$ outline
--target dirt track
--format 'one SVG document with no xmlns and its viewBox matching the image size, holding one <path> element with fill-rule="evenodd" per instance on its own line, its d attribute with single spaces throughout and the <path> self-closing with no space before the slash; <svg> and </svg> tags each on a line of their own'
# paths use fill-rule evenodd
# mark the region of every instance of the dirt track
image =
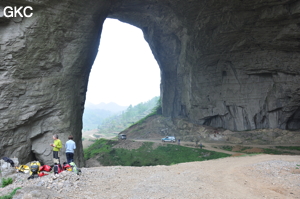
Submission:
<svg viewBox="0 0 300 199">
<path fill-rule="evenodd" d="M 202 143 L 204 147 L 202 148 L 204 149 L 212 151 L 220 152 L 229 154 L 234 155 L 240 155 L 247 154 L 242 152 L 240 152 L 223 150 L 223 149 L 219 147 L 226 145 L 227 146 L 239 147 L 241 145 L 226 143 Z M 248 152 L 255 153 L 261 153 L 264 151 L 261 149 L 265 148 L 269 148 L 273 149 L 277 146 L 298 146 L 300 145 L 286 144 L 279 144 L 273 145 L 275 144 L 262 145 L 252 144 L 243 145 L 243 146 L 252 148 L 250 152 L 249 150 Z M 177 144 L 177 142 L 175 143 L 166 142 L 168 143 L 162 143 L 160 139 L 149 139 L 147 140 L 135 140 L 133 141 L 142 142 L 152 142 L 160 144 Z M 196 146 L 195 142 L 182 141 L 179 143 L 183 146 L 189 147 L 196 148 Z M 285 150 L 291 153 L 287 153 L 290 154 L 299 155 L 299 151 Z M 199 148 L 198 145 L 197 148 Z M 127 142 L 129 141 L 128 139 Z"/>
<path fill-rule="evenodd" d="M 201 143 L 206 147 L 202 148 L 207 150 L 219 152 L 230 154 L 232 155 L 239 154 L 244 154 L 239 152 L 239 153 L 231 151 L 228 151 L 213 147 L 214 146 L 211 146 L 216 144 L 206 143 Z M 142 142 L 152 142 L 162 144 L 177 144 L 177 141 L 176 143 L 172 143 L 166 142 L 168 143 L 162 143 L 161 140 L 157 139 L 152 139 L 150 140 L 135 140 L 133 141 Z M 195 148 L 196 147 L 194 142 L 189 142 L 181 141 L 180 144 L 182 146 L 191 147 Z"/>
<path fill-rule="evenodd" d="M 256 198 L 300 198 L 300 169 L 296 169 L 300 162 L 300 156 L 258 155 L 257 156 L 235 157 L 199 162 L 186 163 L 170 166 L 136 167 L 124 167 L 120 166 L 106 167 L 102 167 L 83 169 L 84 175 L 89 179 L 80 189 L 69 195 L 75 198 L 82 198 L 82 194 L 89 198 L 220 198 L 224 199 L 241 198 L 247 198 L 251 199 Z"/>
</svg>

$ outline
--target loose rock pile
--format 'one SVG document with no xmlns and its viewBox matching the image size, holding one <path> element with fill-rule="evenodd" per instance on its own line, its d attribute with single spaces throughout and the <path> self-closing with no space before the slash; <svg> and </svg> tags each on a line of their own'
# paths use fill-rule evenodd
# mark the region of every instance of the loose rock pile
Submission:
<svg viewBox="0 0 300 199">
<path fill-rule="evenodd" d="M 79 176 L 74 173 L 66 171 L 58 175 L 51 174 L 35 179 L 27 180 L 28 174 L 24 174 L 14 173 L 10 175 L 15 179 L 14 183 L 4 188 L 0 189 L 1 196 L 11 192 L 15 187 L 23 187 L 15 194 L 14 199 L 69 199 L 96 199 L 101 198 L 105 199 L 120 198 L 187 198 L 191 199 L 206 198 L 225 198 L 250 199 L 273 198 L 299 198 L 300 192 L 300 168 L 299 156 L 275 155 L 255 155 L 257 156 L 232 157 L 200 162 L 195 162 L 183 163 L 170 166 L 158 166 L 140 167 L 118 166 L 102 167 L 82 168 L 82 175 Z"/>
<path fill-rule="evenodd" d="M 15 198 L 52 198 L 61 197 L 65 198 L 65 193 L 72 191 L 79 188 L 85 180 L 84 175 L 77 175 L 76 173 L 69 171 L 64 171 L 59 174 L 55 174 L 52 172 L 43 172 L 47 175 L 28 180 L 29 174 L 20 173 L 16 173 L 16 170 L 13 168 L 7 168 L 5 173 L 8 174 L 5 178 L 12 178 L 14 183 L 3 188 L 0 188 L 1 196 L 9 194 L 12 190 L 18 187 L 23 188 L 16 192 Z"/>
</svg>

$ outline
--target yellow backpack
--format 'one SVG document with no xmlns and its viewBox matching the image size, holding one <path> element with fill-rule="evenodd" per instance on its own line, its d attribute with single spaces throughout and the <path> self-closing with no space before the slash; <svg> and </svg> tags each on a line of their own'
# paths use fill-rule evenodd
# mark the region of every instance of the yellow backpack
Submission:
<svg viewBox="0 0 300 199">
<path fill-rule="evenodd" d="M 25 173 L 29 173 L 30 171 L 29 167 L 26 165 L 21 165 L 18 167 L 16 167 L 17 171 L 20 172 Z"/>
<path fill-rule="evenodd" d="M 37 161 L 33 161 L 35 162 L 31 162 L 30 167 L 30 176 L 35 174 L 39 174 L 41 164 Z"/>
</svg>

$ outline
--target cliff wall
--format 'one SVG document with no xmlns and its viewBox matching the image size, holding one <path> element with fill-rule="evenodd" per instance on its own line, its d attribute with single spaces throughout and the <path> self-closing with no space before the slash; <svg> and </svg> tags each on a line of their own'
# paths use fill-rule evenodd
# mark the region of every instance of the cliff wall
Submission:
<svg viewBox="0 0 300 199">
<path fill-rule="evenodd" d="M 115 18 L 141 28 L 161 69 L 161 92 L 163 115 L 172 118 L 182 118 L 192 123 L 234 130 L 244 130 L 264 128 L 277 128 L 295 130 L 300 128 L 300 108 L 299 70 L 300 2 L 295 0 L 276 1 L 272 0 L 256 0 L 248 1 L 232 0 L 228 1 L 218 0 L 94 0 L 87 1 L 74 0 L 1 0 L 0 6 L 0 156 L 18 156 L 21 163 L 36 158 L 47 164 L 51 164 L 52 160 L 51 147 L 52 135 L 57 133 L 64 143 L 69 134 L 73 134 L 78 147 L 75 153 L 75 161 L 80 165 L 84 165 L 81 141 L 82 115 L 90 69 L 97 53 L 103 22 L 107 16 Z M 5 6 L 33 6 L 33 17 L 28 17 L 5 18 L 1 12 Z"/>
</svg>

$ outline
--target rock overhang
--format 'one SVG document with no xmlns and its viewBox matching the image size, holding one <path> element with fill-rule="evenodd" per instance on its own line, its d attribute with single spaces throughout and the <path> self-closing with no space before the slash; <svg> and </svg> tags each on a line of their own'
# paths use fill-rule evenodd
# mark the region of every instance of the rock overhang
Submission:
<svg viewBox="0 0 300 199">
<path fill-rule="evenodd" d="M 135 0 L 95 1 L 86 2 L 76 1 L 0 1 L 0 7 L 12 4 L 17 5 L 30 5 L 34 8 L 33 18 L 9 19 L 0 16 L 0 76 L 1 100 L 0 107 L 1 155 L 15 154 L 24 156 L 24 161 L 28 159 L 31 150 L 45 163 L 51 162 L 51 151 L 48 146 L 53 134 L 58 133 L 65 142 L 68 134 L 73 134 L 79 146 L 77 160 L 79 164 L 83 164 L 81 140 L 82 114 L 89 73 L 97 51 L 103 22 L 107 16 L 140 27 L 161 69 L 161 94 L 163 115 L 174 118 L 183 118 L 193 123 L 225 128 L 232 130 L 245 130 L 263 128 L 278 128 L 294 130 L 299 129 L 299 70 L 299 21 L 300 5 L 297 1 L 289 0 L 283 2 L 267 1 L 254 1 L 248 2 L 234 1 L 201 1 L 191 0 L 161 1 L 151 0 L 139 1 Z"/>
</svg>

